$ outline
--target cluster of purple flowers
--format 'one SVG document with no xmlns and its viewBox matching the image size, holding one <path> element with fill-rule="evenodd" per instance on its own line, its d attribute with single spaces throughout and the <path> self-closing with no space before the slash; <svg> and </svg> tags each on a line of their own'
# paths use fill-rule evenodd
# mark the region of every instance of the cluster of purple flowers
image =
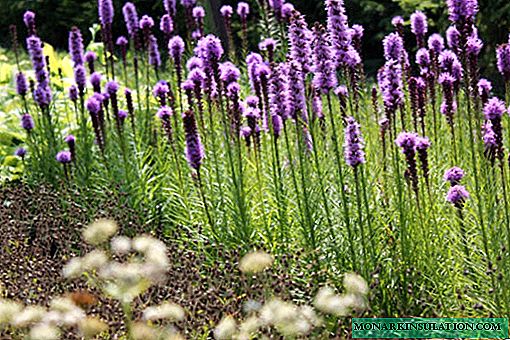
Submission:
<svg viewBox="0 0 510 340">
<path fill-rule="evenodd" d="M 466 200 L 470 197 L 469 193 L 464 186 L 460 185 L 461 180 L 465 177 L 465 171 L 458 167 L 454 167 L 447 170 L 444 175 L 444 180 L 450 183 L 450 188 L 448 192 L 446 197 L 447 201 L 454 205 L 456 207 L 460 209 L 463 207 Z"/>
</svg>

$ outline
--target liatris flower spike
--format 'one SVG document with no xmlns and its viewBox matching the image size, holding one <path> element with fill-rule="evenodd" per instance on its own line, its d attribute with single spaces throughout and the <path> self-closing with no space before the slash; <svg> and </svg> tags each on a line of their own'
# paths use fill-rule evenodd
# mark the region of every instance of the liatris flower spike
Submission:
<svg viewBox="0 0 510 340">
<path fill-rule="evenodd" d="M 23 20 L 24 22 L 28 32 L 28 36 L 31 36 L 36 35 L 35 13 L 31 11 L 27 11 L 24 13 Z"/>
<path fill-rule="evenodd" d="M 66 150 L 64 151 L 60 151 L 56 156 L 56 160 L 60 163 L 65 165 L 71 163 L 72 158 L 71 153 L 71 152 Z"/>
<path fill-rule="evenodd" d="M 74 66 L 81 65 L 84 63 L 84 51 L 83 40 L 82 35 L 80 31 L 77 27 L 73 27 L 69 34 L 69 52 L 71 56 Z"/>
<path fill-rule="evenodd" d="M 202 161 L 204 157 L 204 150 L 198 131 L 194 114 L 191 110 L 187 110 L 182 116 L 185 134 L 186 146 L 186 156 L 189 166 L 197 171 L 199 171 Z"/>
<path fill-rule="evenodd" d="M 464 170 L 458 167 L 454 167 L 449 169 L 445 172 L 445 173 L 443 177 L 445 181 L 450 183 L 452 187 L 460 183 L 460 181 L 464 178 L 465 174 Z"/>
<path fill-rule="evenodd" d="M 129 2 L 127 2 L 123 7 L 122 12 L 123 10 L 124 19 L 126 26 L 128 32 L 131 38 L 134 39 L 138 31 L 139 20 L 136 8 L 133 3 Z"/>
<path fill-rule="evenodd" d="M 365 154 L 363 150 L 364 148 L 364 140 L 361 134 L 360 127 L 359 123 L 352 117 L 348 117 L 346 120 L 347 124 L 345 131 L 345 139 L 344 148 L 345 160 L 348 165 L 354 168 L 360 165 L 365 163 Z"/>
<path fill-rule="evenodd" d="M 27 154 L 28 153 L 26 148 L 22 147 L 16 149 L 14 155 L 21 158 L 23 161 Z"/>
<path fill-rule="evenodd" d="M 76 103 L 79 97 L 78 90 L 79 89 L 75 86 L 77 85 L 71 85 L 69 88 L 68 92 L 69 98 L 72 102 Z"/>
<path fill-rule="evenodd" d="M 33 119 L 31 115 L 27 113 L 21 116 L 21 127 L 27 131 L 28 133 L 35 128 L 35 124 Z"/>
<path fill-rule="evenodd" d="M 64 140 L 67 145 L 68 145 L 71 156 L 72 161 L 75 161 L 76 159 L 76 139 L 74 135 L 68 135 Z"/>
<path fill-rule="evenodd" d="M 470 195 L 469 193 L 464 186 L 459 185 L 455 185 L 449 189 L 446 199 L 457 208 L 460 209 L 464 206 L 465 202 L 469 199 Z"/>
<path fill-rule="evenodd" d="M 420 11 L 417 11 L 411 15 L 411 30 L 413 34 L 415 34 L 417 41 L 417 43 L 420 48 L 424 47 L 424 38 L 428 30 L 427 18 L 424 13 Z"/>
<path fill-rule="evenodd" d="M 510 44 L 505 44 L 498 47 L 496 56 L 497 58 L 497 66 L 498 70 L 505 80 L 505 82 L 510 82 Z"/>
<path fill-rule="evenodd" d="M 406 161 L 408 167 L 406 171 L 406 175 L 411 181 L 412 187 L 416 194 L 418 194 L 418 180 L 416 162 L 415 156 L 416 154 L 416 146 L 418 137 L 416 133 L 406 132 L 400 133 L 395 141 L 396 145 L 402 149 L 402 153 L 405 155 Z"/>
<path fill-rule="evenodd" d="M 94 64 L 97 59 L 97 56 L 95 52 L 91 51 L 87 51 L 84 56 L 84 59 L 89 69 L 89 73 L 91 74 L 95 72 L 95 68 Z M 126 43 L 127 45 L 127 40 Z"/>
<path fill-rule="evenodd" d="M 25 76 L 22 72 L 18 72 L 16 76 L 16 93 L 22 97 L 24 99 L 28 91 L 28 84 Z"/>
</svg>

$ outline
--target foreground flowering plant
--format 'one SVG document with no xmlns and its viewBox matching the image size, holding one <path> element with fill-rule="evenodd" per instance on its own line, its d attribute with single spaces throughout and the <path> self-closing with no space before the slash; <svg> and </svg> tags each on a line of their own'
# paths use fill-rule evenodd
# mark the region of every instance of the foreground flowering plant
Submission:
<svg viewBox="0 0 510 340">
<path fill-rule="evenodd" d="M 146 307 L 141 310 L 135 310 L 135 300 L 152 286 L 163 283 L 170 265 L 164 243 L 144 234 L 131 239 L 125 236 L 115 236 L 119 227 L 115 222 L 108 220 L 98 220 L 86 228 L 82 234 L 84 242 L 96 248 L 83 256 L 73 258 L 63 267 L 63 276 L 68 279 L 85 278 L 90 288 L 97 288 L 105 297 L 119 301 L 122 307 L 127 338 L 135 340 L 150 339 L 184 339 L 173 325 L 184 320 L 187 313 L 180 305 L 169 301 Z M 366 283 L 358 274 L 345 274 L 343 283 L 346 293 L 342 295 L 335 295 L 333 288 L 325 287 L 320 290 L 313 302 L 313 306 L 303 305 L 299 306 L 274 297 L 270 298 L 263 304 L 251 300 L 246 302 L 246 306 L 253 305 L 247 311 L 246 319 L 239 324 L 230 316 L 226 316 L 214 330 L 214 336 L 218 339 L 248 339 L 258 334 L 266 327 L 273 327 L 280 335 L 291 337 L 308 334 L 315 329 L 325 325 L 321 315 L 330 315 L 341 318 L 364 311 L 367 307 L 367 295 L 369 291 Z M 106 335 L 110 325 L 94 316 L 88 316 L 84 307 L 96 301 L 96 297 L 86 292 L 80 292 L 54 298 L 50 303 L 48 308 L 34 305 L 24 306 L 20 303 L 8 300 L 0 300 L 0 329 L 7 330 L 8 334 L 26 334 L 28 339 L 36 340 L 65 338 L 65 334 L 74 333 L 87 339 Z M 239 268 L 243 274 L 254 276 L 268 269 L 274 263 L 274 257 L 264 252 L 258 251 L 246 254 L 239 262 Z"/>
</svg>

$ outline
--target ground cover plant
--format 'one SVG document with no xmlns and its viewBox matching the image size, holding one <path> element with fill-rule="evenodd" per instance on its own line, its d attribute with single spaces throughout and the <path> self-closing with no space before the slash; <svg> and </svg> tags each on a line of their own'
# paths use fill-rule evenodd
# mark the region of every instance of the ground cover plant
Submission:
<svg viewBox="0 0 510 340">
<path fill-rule="evenodd" d="M 3 102 L 6 125 L 13 129 L 2 136 L 16 146 L 13 156 L 6 156 L 1 176 L 33 185 L 49 184 L 68 198 L 81 194 L 119 197 L 118 209 L 133 209 L 144 231 L 169 244 L 193 245 L 214 261 L 224 261 L 227 253 L 208 249 L 236 250 L 238 255 L 262 249 L 277 262 L 286 254 L 299 253 L 297 262 L 306 264 L 304 280 L 294 271 L 289 279 L 311 283 L 286 298 L 309 304 L 313 296 L 333 296 L 319 287 L 328 282 L 341 290 L 344 273 L 355 272 L 369 283 L 368 305 L 335 314 L 337 318 L 354 313 L 377 316 L 503 316 L 509 314 L 510 239 L 508 128 L 510 97 L 510 41 L 502 41 L 495 51 L 486 49 L 476 27 L 479 8 L 476 0 L 446 0 L 451 25 L 446 32 L 430 32 L 426 15 L 418 10 L 408 19 L 393 17 L 394 30 L 382 40 L 385 62 L 373 81 L 363 74 L 363 27 L 349 22 L 342 0 L 326 0 L 327 22 L 311 23 L 288 2 L 274 1 L 239 2 L 236 8 L 224 6 L 208 15 L 221 15 L 226 34 L 223 40 L 205 30 L 206 9 L 194 1 L 164 1 L 165 12 L 157 19 L 142 14 L 129 1 L 115 10 L 111 1 L 101 0 L 97 3 L 99 24 L 91 25 L 91 42 L 85 47 L 83 35 L 76 27 L 69 30 L 69 53 L 56 53 L 37 33 L 37 15 L 28 9 L 24 16 L 25 28 L 11 26 L 14 50 L 7 54 L 15 93 Z M 274 289 L 265 289 L 264 302 L 256 307 L 257 317 L 246 315 L 250 332 L 269 326 L 286 335 L 285 327 L 263 323 L 263 309 L 295 311 L 297 307 L 272 299 Z M 496 54 L 496 67 L 506 86 L 497 90 L 480 74 L 478 59 L 489 53 Z M 345 323 L 331 320 L 318 336 L 339 335 Z M 186 36 L 174 35 L 176 8 L 185 15 Z M 114 20 L 125 22 L 126 36 L 113 37 L 111 28 Z M 261 38 L 257 51 L 249 51 L 248 36 L 255 34 Z M 29 37 L 23 42 L 17 40 L 17 29 L 26 29 Z M 125 327 L 130 328 L 131 311 L 125 304 Z M 316 325 L 308 313 L 306 335 Z M 227 334 L 243 338 L 242 327 Z M 223 319 L 222 326 L 235 325 L 234 319 Z M 108 289 L 105 294 L 115 298 L 116 292 Z M 405 40 L 410 30 L 415 39 Z"/>
</svg>

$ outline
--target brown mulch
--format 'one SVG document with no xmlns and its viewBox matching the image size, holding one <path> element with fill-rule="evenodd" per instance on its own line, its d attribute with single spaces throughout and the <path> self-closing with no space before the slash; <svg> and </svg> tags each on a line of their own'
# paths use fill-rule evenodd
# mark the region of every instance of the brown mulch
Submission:
<svg viewBox="0 0 510 340">
<path fill-rule="evenodd" d="M 90 198 L 68 191 L 65 195 L 44 186 L 33 188 L 17 183 L 12 183 L 0 188 L 0 284 L 2 288 L 2 296 L 28 304 L 47 304 L 54 297 L 75 292 L 87 292 L 99 297 L 95 290 L 88 287 L 84 281 L 69 281 L 61 277 L 63 265 L 74 256 L 78 256 L 89 250 L 81 243 L 81 230 L 95 218 L 106 217 L 116 220 L 121 228 L 120 234 L 150 232 L 147 228 L 143 228 L 134 211 L 118 203 L 124 199 L 112 195 L 104 195 L 105 198 Z M 241 318 L 244 303 L 251 299 L 257 301 L 262 300 L 269 290 L 284 298 L 289 298 L 291 293 L 306 291 L 306 285 L 292 280 L 286 271 L 287 261 L 295 262 L 293 258 L 280 258 L 278 267 L 256 278 L 244 277 L 236 267 L 241 254 L 235 250 L 225 250 L 222 246 L 205 241 L 198 243 L 184 231 L 174 232 L 165 239 L 172 264 L 165 284 L 151 289 L 137 301 L 139 311 L 146 306 L 168 300 L 178 303 L 187 310 L 187 319 L 176 326 L 188 336 L 195 337 L 199 334 L 208 334 L 215 324 L 227 313 Z M 117 303 L 101 296 L 98 301 L 88 308 L 89 314 L 97 315 L 110 324 L 112 338 L 118 338 L 123 332 L 122 314 Z M 5 338 L 6 334 L 0 334 L 0 338 Z M 74 338 L 69 334 L 66 339 Z"/>
</svg>

